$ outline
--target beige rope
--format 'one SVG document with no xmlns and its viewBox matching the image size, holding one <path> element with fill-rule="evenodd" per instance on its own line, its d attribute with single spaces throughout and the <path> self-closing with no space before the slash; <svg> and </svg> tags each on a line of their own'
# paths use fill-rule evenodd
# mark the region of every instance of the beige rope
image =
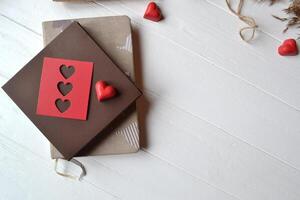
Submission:
<svg viewBox="0 0 300 200">
<path fill-rule="evenodd" d="M 71 162 L 80 167 L 81 169 L 82 170 L 80 175 L 79 176 L 79 177 L 72 175 L 66 173 L 60 172 L 57 170 L 58 160 L 61 158 L 57 158 L 56 160 L 55 158 L 55 164 L 54 169 L 57 174 L 61 176 L 68 177 L 68 178 L 81 180 L 82 177 L 86 175 L 86 171 L 85 168 L 82 163 L 81 163 L 77 160 L 76 159 L 72 159 L 68 162 Z M 64 160 L 66 161 L 68 160 L 62 159 L 60 160 Z"/>
<path fill-rule="evenodd" d="M 226 0 L 226 3 L 230 11 L 234 14 L 239 17 L 239 19 L 246 23 L 248 26 L 240 29 L 239 34 L 242 40 L 248 42 L 249 42 L 254 38 L 256 30 L 258 27 L 255 21 L 252 17 L 242 15 L 241 12 L 244 2 L 244 0 L 239 0 L 239 2 L 236 12 L 232 7 L 230 1 L 231 0 Z M 248 38 L 247 39 L 244 35 L 244 32 L 248 30 L 252 30 L 252 33 L 250 37 Z"/>
</svg>

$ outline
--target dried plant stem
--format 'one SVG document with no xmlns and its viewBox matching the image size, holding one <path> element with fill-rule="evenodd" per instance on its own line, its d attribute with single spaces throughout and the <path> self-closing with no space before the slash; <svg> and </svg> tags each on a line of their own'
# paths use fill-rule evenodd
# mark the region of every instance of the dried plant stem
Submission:
<svg viewBox="0 0 300 200">
<path fill-rule="evenodd" d="M 287 20 L 286 28 L 282 31 L 285 32 L 290 28 L 293 27 L 300 28 L 300 0 L 292 0 L 288 8 L 284 9 L 284 12 L 290 16 L 286 17 L 280 17 L 273 15 L 272 16 L 277 19 L 281 21 L 286 22 Z"/>
</svg>

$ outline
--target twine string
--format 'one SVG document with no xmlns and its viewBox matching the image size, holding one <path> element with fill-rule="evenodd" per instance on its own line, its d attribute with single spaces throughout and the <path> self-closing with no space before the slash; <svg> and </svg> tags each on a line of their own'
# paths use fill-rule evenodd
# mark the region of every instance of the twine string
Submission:
<svg viewBox="0 0 300 200">
<path fill-rule="evenodd" d="M 81 180 L 82 177 L 86 175 L 86 171 L 84 165 L 82 163 L 75 159 L 72 159 L 68 162 L 71 162 L 79 167 L 80 167 L 81 171 L 80 175 L 78 176 L 76 176 L 62 172 L 58 171 L 57 168 L 58 164 L 58 160 L 63 160 L 67 161 L 67 160 L 59 158 L 58 158 L 56 159 L 55 160 L 55 164 L 54 169 L 57 174 L 61 176 L 73 179 L 76 179 Z"/>
<path fill-rule="evenodd" d="M 230 11 L 234 14 L 242 21 L 248 25 L 249 26 L 244 27 L 239 30 L 239 34 L 242 40 L 246 42 L 250 42 L 254 38 L 256 30 L 258 27 L 253 17 L 245 16 L 241 14 L 242 8 L 244 4 L 244 0 L 239 0 L 239 3 L 236 11 L 232 7 L 230 0 L 226 0 L 226 3 Z M 248 38 L 245 37 L 245 31 L 249 31 L 247 30 L 251 30 L 251 36 Z"/>
</svg>

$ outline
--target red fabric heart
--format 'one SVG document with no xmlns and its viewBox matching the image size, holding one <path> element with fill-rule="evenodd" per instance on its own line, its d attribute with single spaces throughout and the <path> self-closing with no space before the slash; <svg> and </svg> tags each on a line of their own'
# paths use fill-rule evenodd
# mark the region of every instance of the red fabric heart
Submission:
<svg viewBox="0 0 300 200">
<path fill-rule="evenodd" d="M 292 39 L 287 39 L 287 41 L 286 39 L 280 47 L 279 45 L 278 52 L 279 54 L 283 56 L 288 56 L 297 55 L 298 53 L 298 49 L 297 45 L 296 40 Z"/>
<path fill-rule="evenodd" d="M 161 20 L 162 16 L 159 8 L 156 4 L 157 3 L 152 2 L 151 1 L 148 5 L 144 15 L 145 20 L 146 19 L 150 19 L 148 20 L 154 21 L 156 22 Z"/>
<path fill-rule="evenodd" d="M 98 81 L 95 86 L 97 98 L 99 102 L 100 101 L 106 100 L 112 98 L 117 94 L 116 90 L 113 86 L 109 85 L 108 85 L 103 81 Z"/>
</svg>

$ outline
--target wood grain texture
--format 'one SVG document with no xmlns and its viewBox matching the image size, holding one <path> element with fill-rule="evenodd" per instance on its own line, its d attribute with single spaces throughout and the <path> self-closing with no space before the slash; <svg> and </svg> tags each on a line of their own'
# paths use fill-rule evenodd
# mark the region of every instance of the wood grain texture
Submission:
<svg viewBox="0 0 300 200">
<path fill-rule="evenodd" d="M 4 137 L 1 132 L 0 137 L 0 165 L 1 171 L 0 173 L 1 179 L 0 179 L 1 195 L 0 199 L 10 200 L 21 199 L 31 200 L 34 199 L 68 199 L 70 198 L 79 200 L 87 198 L 90 199 L 106 199 L 113 200 L 118 198 L 86 182 L 80 182 L 74 181 L 57 176 L 53 170 L 52 161 L 48 159 L 42 159 L 34 153 L 29 151 L 13 141 Z"/>
<path fill-rule="evenodd" d="M 84 157 L 79 159 L 87 168 L 88 175 L 80 182 L 72 181 L 55 175 L 51 165 L 48 142 L 1 89 L 0 94 L 0 114 L 0 185 L 7 189 L 0 199 L 18 199 L 22 196 L 32 199 L 39 199 L 43 193 L 52 193 L 45 199 L 58 199 L 70 197 L 75 194 L 78 199 L 92 199 L 96 198 L 109 199 L 202 199 L 280 200 L 299 199 L 300 175 L 300 146 L 300 115 L 299 111 L 300 103 L 299 57 L 283 58 L 276 55 L 276 48 L 283 37 L 279 32 L 280 26 L 271 18 L 265 17 L 272 9 L 265 4 L 248 3 L 245 12 L 250 12 L 263 22 L 256 40 L 249 45 L 240 41 L 236 31 L 243 24 L 226 10 L 221 1 L 194 1 L 187 3 L 177 0 L 158 1 L 166 18 L 161 23 L 154 23 L 140 18 L 148 1 L 101 1 L 85 3 L 60 3 L 22 0 L 14 1 L 3 0 L 0 4 L 0 26 L 6 28 L 0 29 L 0 45 L 4 50 L 0 55 L 0 81 L 1 85 L 11 77 L 42 48 L 41 25 L 43 20 L 123 14 L 130 16 L 140 44 L 140 62 L 146 101 L 141 102 L 140 106 L 147 107 L 148 113 L 143 113 L 148 146 L 136 155 Z M 42 175 L 23 187 L 25 180 L 37 173 Z M 50 187 L 40 187 L 44 182 Z M 266 6 L 269 12 L 263 12 Z M 3 173 L 10 167 L 9 173 Z M 19 190 L 15 190 L 16 183 Z M 292 31 L 287 34 L 296 34 Z M 60 185 L 55 186 L 58 180 Z"/>
</svg>

